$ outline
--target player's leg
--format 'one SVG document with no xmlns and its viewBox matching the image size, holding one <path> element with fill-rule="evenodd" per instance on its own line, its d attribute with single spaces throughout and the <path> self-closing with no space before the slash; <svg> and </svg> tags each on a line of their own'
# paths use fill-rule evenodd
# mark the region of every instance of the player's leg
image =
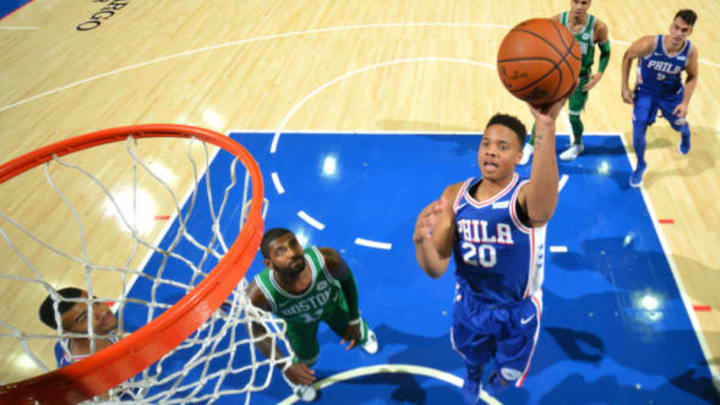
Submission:
<svg viewBox="0 0 720 405">
<path fill-rule="evenodd" d="M 589 81 L 589 77 L 582 77 L 578 87 L 571 96 L 568 103 L 569 113 L 569 120 L 571 124 L 572 132 L 572 142 L 569 148 L 560 154 L 560 160 L 573 160 L 579 156 L 584 150 L 584 146 L 582 142 L 582 138 L 584 127 L 580 117 L 581 111 L 583 110 L 588 98 L 588 92 L 581 90 Z"/>
<path fill-rule="evenodd" d="M 316 362 L 319 352 L 319 345 L 317 339 L 317 331 L 319 322 L 315 322 L 308 324 L 294 324 L 288 323 L 287 328 L 287 338 L 295 355 L 293 359 L 294 363 L 302 363 L 310 367 Z M 291 382 L 283 373 L 283 377 L 290 387 L 294 394 L 304 401 L 313 401 L 317 395 L 315 388 L 311 385 L 301 385 Z"/>
<path fill-rule="evenodd" d="M 360 319 L 351 319 L 347 302 L 342 292 L 339 296 L 339 301 L 336 310 L 323 316 L 323 319 L 337 335 L 342 338 L 348 326 L 353 322 L 359 322 L 361 337 L 358 343 L 363 350 L 370 354 L 376 353 L 378 349 L 378 344 L 376 335 L 369 327 L 365 319 L 361 315 Z"/>
<path fill-rule="evenodd" d="M 647 168 L 647 164 L 644 157 L 646 146 L 646 132 L 649 123 L 654 121 L 655 116 L 657 109 L 653 104 L 654 102 L 653 97 L 636 93 L 635 95 L 633 109 L 633 144 L 637 159 L 636 167 L 630 177 L 630 185 L 633 187 L 639 187 L 642 183 L 643 175 Z"/>
<path fill-rule="evenodd" d="M 486 390 L 489 394 L 494 396 L 510 386 L 521 387 L 529 370 L 538 340 L 540 329 L 540 319 L 542 312 L 542 297 L 540 292 L 531 298 L 526 300 L 517 307 L 499 311 L 508 311 L 501 317 L 508 320 L 502 333 L 496 338 L 495 369 L 488 379 Z"/>
<path fill-rule="evenodd" d="M 466 377 L 462 388 L 464 398 L 467 403 L 475 403 L 479 398 L 482 386 L 483 372 L 484 366 L 490 361 L 492 353 L 495 347 L 493 337 L 489 335 L 477 333 L 470 325 L 468 321 L 460 319 L 454 316 L 453 326 L 451 328 L 450 337 L 453 350 L 459 354 L 463 358 L 466 369 Z"/>
<path fill-rule="evenodd" d="M 691 144 L 690 143 L 690 138 L 691 134 L 689 124 L 685 118 L 681 118 L 673 114 L 674 109 L 682 102 L 683 97 L 683 93 L 678 94 L 666 100 L 660 100 L 658 103 L 663 115 L 675 131 L 680 132 L 681 136 L 681 140 L 678 146 L 678 151 L 683 155 L 689 153 Z"/>
<path fill-rule="evenodd" d="M 492 332 L 496 329 L 492 322 L 492 310 L 473 299 L 473 293 L 468 286 L 457 284 L 455 301 L 453 307 L 453 323 L 450 334 L 451 344 L 454 350 L 463 358 L 466 369 L 466 376 L 462 389 L 464 398 L 467 403 L 476 403 L 479 398 L 482 386 L 483 368 L 490 360 L 495 349 L 495 340 Z"/>
</svg>

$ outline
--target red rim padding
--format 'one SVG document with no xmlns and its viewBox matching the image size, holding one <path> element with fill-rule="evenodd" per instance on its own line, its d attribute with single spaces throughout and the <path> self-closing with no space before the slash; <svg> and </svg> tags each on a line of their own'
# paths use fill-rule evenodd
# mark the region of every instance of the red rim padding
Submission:
<svg viewBox="0 0 720 405">
<path fill-rule="evenodd" d="M 246 149 L 228 137 L 203 128 L 170 124 L 149 124 L 108 129 L 75 137 L 43 147 L 0 166 L 0 184 L 21 173 L 50 160 L 53 154 L 61 156 L 103 144 L 121 141 L 131 136 L 139 138 L 166 137 L 195 138 L 218 146 L 239 158 L 250 174 L 252 186 L 252 199 L 247 220 L 239 235 L 227 253 L 205 279 L 176 304 L 151 322 L 112 346 L 88 358 L 44 375 L 0 387 L 0 404 L 73 404 L 104 393 L 148 367 L 178 345 L 201 325 L 225 300 L 244 276 L 255 256 L 263 234 L 263 219 L 261 213 L 263 197 L 263 184 L 260 170 L 255 160 Z"/>
</svg>

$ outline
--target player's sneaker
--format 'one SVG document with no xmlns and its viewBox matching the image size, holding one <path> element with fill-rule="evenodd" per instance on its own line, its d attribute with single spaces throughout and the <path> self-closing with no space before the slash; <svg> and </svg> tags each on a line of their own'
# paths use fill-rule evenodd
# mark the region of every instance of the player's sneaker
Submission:
<svg viewBox="0 0 720 405">
<path fill-rule="evenodd" d="M 317 396 L 317 392 L 315 388 L 311 385 L 294 385 L 293 390 L 294 395 L 298 397 L 301 401 L 310 402 L 315 400 Z"/>
<path fill-rule="evenodd" d="M 282 377 L 290 387 L 294 395 L 298 397 L 301 401 L 310 402 L 315 400 L 317 396 L 317 392 L 315 388 L 311 385 L 302 385 L 293 383 L 283 372 Z"/>
<path fill-rule="evenodd" d="M 638 164 L 638 165 L 630 177 L 630 181 L 629 182 L 631 187 L 638 187 L 642 184 L 644 172 L 648 169 L 646 164 L 641 164 L 643 165 Z"/>
<path fill-rule="evenodd" d="M 534 146 L 528 142 L 523 148 L 523 154 L 519 164 L 521 165 L 525 165 L 529 162 L 530 158 L 532 155 L 534 150 Z"/>
<path fill-rule="evenodd" d="M 575 144 L 571 145 L 568 149 L 561 153 L 559 156 L 561 160 L 568 161 L 576 159 L 584 150 L 584 146 L 581 142 L 581 144 Z"/>
<path fill-rule="evenodd" d="M 467 368 L 467 375 L 462 387 L 462 391 L 464 400 L 466 404 L 476 404 L 480 398 L 480 396 L 482 389 L 482 368 L 471 370 Z"/>
<path fill-rule="evenodd" d="M 690 137 L 681 136 L 681 141 L 678 147 L 678 150 L 680 154 L 685 155 L 689 152 L 690 148 Z"/>
<path fill-rule="evenodd" d="M 377 339 L 375 334 L 372 330 L 368 328 L 367 331 L 368 336 L 365 342 L 361 344 L 361 348 L 366 352 L 370 354 L 375 354 L 378 350 L 378 344 Z"/>
</svg>

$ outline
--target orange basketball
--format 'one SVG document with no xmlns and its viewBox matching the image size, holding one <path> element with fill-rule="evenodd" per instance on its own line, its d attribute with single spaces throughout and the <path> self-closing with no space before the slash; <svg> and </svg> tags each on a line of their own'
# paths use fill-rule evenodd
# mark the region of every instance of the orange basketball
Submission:
<svg viewBox="0 0 720 405">
<path fill-rule="evenodd" d="M 554 19 L 537 18 L 525 21 L 515 26 L 504 38 L 499 47 L 497 59 L 497 71 L 504 86 L 515 96 L 534 105 L 541 105 L 549 103 L 570 94 L 577 81 L 581 63 L 581 51 L 577 41 L 569 30 Z"/>
</svg>

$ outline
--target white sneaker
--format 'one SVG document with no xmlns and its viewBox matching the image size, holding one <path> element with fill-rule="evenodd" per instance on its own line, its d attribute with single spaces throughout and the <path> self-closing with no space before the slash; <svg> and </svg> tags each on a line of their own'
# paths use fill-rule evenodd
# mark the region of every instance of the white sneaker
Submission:
<svg viewBox="0 0 720 405">
<path fill-rule="evenodd" d="M 582 144 L 576 144 L 578 145 L 573 144 L 566 150 L 559 155 L 560 159 L 563 160 L 567 161 L 576 159 L 584 150 L 584 145 Z"/>
<path fill-rule="evenodd" d="M 530 159 L 531 155 L 532 155 L 534 150 L 534 146 L 527 142 L 523 148 L 523 154 L 521 160 L 519 164 L 522 165 L 526 165 Z"/>
<path fill-rule="evenodd" d="M 317 392 L 315 388 L 311 385 L 295 385 L 293 388 L 294 395 L 298 397 L 302 401 L 307 402 L 311 402 L 315 400 L 317 396 Z"/>
<path fill-rule="evenodd" d="M 302 401 L 306 402 L 310 402 L 315 400 L 317 396 L 317 392 L 313 385 L 302 385 L 293 383 L 283 372 L 282 376 L 291 389 L 294 395 Z"/>
<path fill-rule="evenodd" d="M 368 335 L 366 341 L 361 346 L 364 351 L 370 354 L 375 354 L 378 350 L 378 344 L 377 339 L 375 334 L 372 330 L 368 328 L 367 331 Z"/>
</svg>

